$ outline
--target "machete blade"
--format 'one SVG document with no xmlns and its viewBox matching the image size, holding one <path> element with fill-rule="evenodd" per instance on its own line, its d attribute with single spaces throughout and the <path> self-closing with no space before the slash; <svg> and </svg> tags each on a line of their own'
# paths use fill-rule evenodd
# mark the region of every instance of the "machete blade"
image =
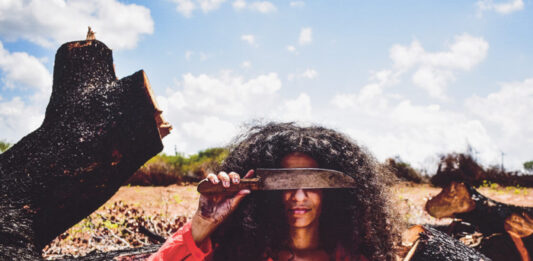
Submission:
<svg viewBox="0 0 533 261">
<path fill-rule="evenodd" d="M 311 168 L 293 168 L 271 169 L 264 169 L 260 168 L 255 170 L 256 177 L 259 177 L 261 190 L 278 190 L 303 189 L 317 189 L 340 188 L 354 188 L 356 185 L 355 180 L 351 177 L 339 171 L 329 169 Z"/>
<path fill-rule="evenodd" d="M 235 193 L 243 189 L 247 189 L 252 191 L 269 190 L 280 190 L 305 189 L 324 189 L 347 188 L 356 188 L 356 181 L 351 177 L 339 171 L 329 169 L 311 168 L 288 168 L 272 169 L 260 168 L 255 170 L 256 178 L 241 179 L 239 184 L 233 184 L 227 188 L 223 187 L 221 183 L 217 184 L 213 184 L 206 179 L 200 182 L 197 189 L 201 194 L 210 193 Z"/>
</svg>

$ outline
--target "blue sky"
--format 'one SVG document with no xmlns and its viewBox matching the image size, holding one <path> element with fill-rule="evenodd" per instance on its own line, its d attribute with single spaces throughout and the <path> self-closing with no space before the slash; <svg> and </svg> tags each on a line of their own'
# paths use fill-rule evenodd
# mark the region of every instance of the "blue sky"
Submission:
<svg viewBox="0 0 533 261">
<path fill-rule="evenodd" d="M 174 127 L 173 133 L 164 139 L 166 153 L 193 153 L 209 147 L 225 145 L 252 120 L 298 121 L 302 124 L 320 124 L 340 130 L 370 149 L 380 161 L 396 155 L 418 167 L 433 171 L 440 153 L 463 152 L 470 143 L 477 152 L 475 156 L 484 164 L 501 164 L 501 152 L 505 153 L 505 167 L 520 170 L 524 161 L 533 160 L 533 123 L 529 115 L 533 108 L 533 13 L 530 1 L 519 0 L 487 1 L 278 1 L 200 0 L 126 1 L 114 0 L 69 1 L 63 0 L 49 1 L 25 0 L 0 2 L 0 139 L 15 142 L 41 124 L 50 93 L 55 51 L 63 42 L 84 39 L 88 24 L 93 27 L 97 38 L 112 48 L 118 77 L 123 77 L 142 69 L 146 71 L 165 117 Z"/>
</svg>

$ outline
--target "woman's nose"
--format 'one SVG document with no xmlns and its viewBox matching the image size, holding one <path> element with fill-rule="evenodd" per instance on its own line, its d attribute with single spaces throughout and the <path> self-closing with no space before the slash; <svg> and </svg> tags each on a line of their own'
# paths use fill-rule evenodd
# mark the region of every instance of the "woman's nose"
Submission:
<svg viewBox="0 0 533 261">
<path fill-rule="evenodd" d="M 295 191 L 293 195 L 294 200 L 299 201 L 303 201 L 306 197 L 307 196 L 304 190 L 303 189 L 299 189 Z"/>
</svg>

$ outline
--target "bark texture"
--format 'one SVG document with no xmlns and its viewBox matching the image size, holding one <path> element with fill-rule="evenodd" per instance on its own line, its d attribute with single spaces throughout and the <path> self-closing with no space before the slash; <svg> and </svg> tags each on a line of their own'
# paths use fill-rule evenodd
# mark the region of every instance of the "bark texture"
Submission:
<svg viewBox="0 0 533 261">
<path fill-rule="evenodd" d="M 0 260 L 41 260 L 41 249 L 55 237 L 94 211 L 114 194 L 125 180 L 147 160 L 162 150 L 161 136 L 166 135 L 170 129 L 168 125 L 161 128 L 164 123 L 150 93 L 150 88 L 145 74 L 142 70 L 120 80 L 115 75 L 111 50 L 98 40 L 68 42 L 59 48 L 56 55 L 52 93 L 42 125 L 36 130 L 23 138 L 11 148 L 0 156 Z"/>
<path fill-rule="evenodd" d="M 533 253 L 533 243 L 530 238 L 533 238 L 533 207 L 515 206 L 498 202 L 484 196 L 468 184 L 463 183 L 451 182 L 448 186 L 444 187 L 440 193 L 426 203 L 426 209 L 430 215 L 438 218 L 447 217 L 452 217 L 457 218 L 471 225 L 475 231 L 482 234 L 481 244 L 477 244 L 475 248 L 495 260 L 519 260 L 526 261 L 531 260 L 531 253 Z M 447 232 L 455 237 L 462 237 L 461 233 L 472 234 L 471 229 L 465 230 L 465 226 L 461 227 L 454 226 L 458 223 L 454 222 L 450 227 Z M 521 257 L 515 258 L 517 252 Z M 514 249 L 508 247 L 514 245 Z"/>
<path fill-rule="evenodd" d="M 468 185 L 467 188 L 471 198 L 475 203 L 475 208 L 471 211 L 463 213 L 456 213 L 455 217 L 468 222 L 478 227 L 483 234 L 490 234 L 506 232 L 504 228 L 504 224 L 511 215 L 516 213 L 533 217 L 533 207 L 528 207 L 516 206 L 498 202 L 484 196 Z"/>
<path fill-rule="evenodd" d="M 424 232 L 420 233 L 419 242 L 415 247 L 412 257 L 408 260 L 415 261 L 486 261 L 492 260 L 477 251 L 467 246 L 446 234 L 430 227 L 424 227 Z"/>
</svg>

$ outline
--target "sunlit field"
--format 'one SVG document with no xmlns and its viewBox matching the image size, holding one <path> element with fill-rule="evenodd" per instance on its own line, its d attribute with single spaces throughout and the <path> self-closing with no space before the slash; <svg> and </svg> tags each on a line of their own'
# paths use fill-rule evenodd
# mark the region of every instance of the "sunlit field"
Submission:
<svg viewBox="0 0 533 261">
<path fill-rule="evenodd" d="M 65 255 L 84 255 L 94 250 L 106 251 L 124 248 L 140 246 L 157 243 L 157 241 L 142 232 L 144 228 L 165 238 L 174 232 L 192 217 L 196 209 L 199 196 L 194 185 L 170 185 L 172 186 L 159 187 L 123 186 L 112 198 L 96 211 L 57 238 L 43 250 L 44 257 L 50 259 L 61 257 Z M 397 200 L 401 217 L 409 224 L 427 224 L 444 225 L 452 222 L 451 218 L 436 219 L 427 214 L 424 210 L 424 205 L 427 199 L 439 193 L 441 189 L 425 184 L 400 183 L 392 188 L 394 200 Z M 479 191 L 484 195 L 495 200 L 509 204 L 533 207 L 533 188 L 504 187 L 494 184 L 486 184 L 479 187 Z"/>
</svg>

